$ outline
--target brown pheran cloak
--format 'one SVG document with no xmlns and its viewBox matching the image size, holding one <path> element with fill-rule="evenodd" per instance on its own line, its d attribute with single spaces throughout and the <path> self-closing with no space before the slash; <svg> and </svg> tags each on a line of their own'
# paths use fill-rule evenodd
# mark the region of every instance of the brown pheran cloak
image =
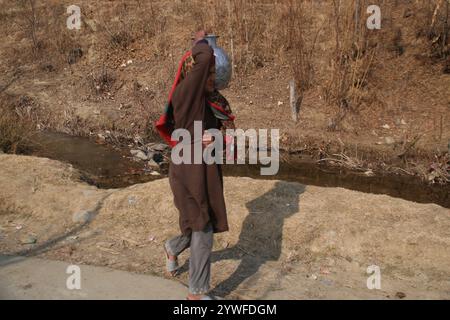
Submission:
<svg viewBox="0 0 450 320">
<path fill-rule="evenodd" d="M 169 168 L 169 181 L 174 197 L 174 202 L 179 212 L 179 223 L 182 234 L 188 235 L 193 231 L 200 231 L 204 229 L 207 223 L 211 222 L 215 233 L 228 231 L 228 226 L 226 210 L 223 192 L 223 178 L 220 164 L 193 164 L 175 164 L 171 162 Z M 214 128 L 219 129 L 220 123 L 206 103 L 206 95 L 205 88 L 210 69 L 214 65 L 215 61 L 212 48 L 205 42 L 201 41 L 192 48 L 192 56 L 195 62 L 191 70 L 182 81 L 178 84 L 173 93 L 172 100 L 175 129 L 183 128 L 188 130 L 194 138 L 194 121 L 202 121 L 203 130 Z M 191 155 L 193 160 L 193 149 Z"/>
</svg>

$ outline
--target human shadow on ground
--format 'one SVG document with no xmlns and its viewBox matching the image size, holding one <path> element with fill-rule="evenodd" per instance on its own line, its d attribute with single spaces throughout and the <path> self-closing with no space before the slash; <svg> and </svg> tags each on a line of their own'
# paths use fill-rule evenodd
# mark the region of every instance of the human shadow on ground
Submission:
<svg viewBox="0 0 450 320">
<path fill-rule="evenodd" d="M 240 260 L 239 266 L 229 277 L 217 285 L 210 293 L 219 296 L 227 296 L 239 287 L 245 280 L 250 278 L 257 273 L 260 267 L 269 261 L 276 261 L 280 258 L 282 245 L 283 231 L 283 227 L 285 219 L 299 212 L 299 197 L 305 190 L 305 186 L 295 183 L 279 181 L 275 184 L 274 188 L 246 204 L 248 210 L 248 214 L 244 220 L 238 242 L 232 247 L 213 252 L 211 259 L 212 263 L 224 260 Z M 188 262 L 187 260 L 180 270 L 181 273 L 188 270 Z"/>
</svg>

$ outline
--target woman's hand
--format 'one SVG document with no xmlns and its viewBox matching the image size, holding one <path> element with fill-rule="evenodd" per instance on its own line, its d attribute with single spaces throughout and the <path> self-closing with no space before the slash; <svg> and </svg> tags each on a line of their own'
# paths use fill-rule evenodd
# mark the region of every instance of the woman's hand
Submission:
<svg viewBox="0 0 450 320">
<path fill-rule="evenodd" d="M 213 141 L 213 136 L 209 133 L 206 131 L 205 131 L 202 137 L 202 144 L 204 148 L 205 146 L 205 148 L 210 145 Z"/>
</svg>

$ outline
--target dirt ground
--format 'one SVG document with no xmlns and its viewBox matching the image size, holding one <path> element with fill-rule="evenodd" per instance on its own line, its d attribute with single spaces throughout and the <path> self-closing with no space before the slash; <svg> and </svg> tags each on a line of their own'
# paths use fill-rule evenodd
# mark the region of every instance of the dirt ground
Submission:
<svg viewBox="0 0 450 320">
<path fill-rule="evenodd" d="M 414 298 L 427 299 L 450 298 L 450 210 L 433 204 L 419 204 L 383 195 L 374 195 L 338 188 L 323 188 L 273 180 L 269 181 L 230 177 L 225 179 L 225 193 L 231 231 L 215 236 L 212 270 L 212 283 L 215 293 L 228 298 L 249 299 L 320 299 L 331 298 L 358 299 L 362 298 L 385 299 Z M 123 189 L 101 190 L 80 181 L 78 172 L 69 165 L 53 160 L 26 156 L 0 155 L 0 253 L 7 254 L 34 256 L 74 263 L 102 266 L 139 273 L 164 276 L 163 241 L 178 232 L 178 218 L 167 179 L 134 185 Z M 367 290 L 367 268 L 372 265 L 379 266 L 381 271 L 381 290 Z M 183 267 L 178 280 L 186 284 L 188 251 L 179 257 Z"/>
</svg>

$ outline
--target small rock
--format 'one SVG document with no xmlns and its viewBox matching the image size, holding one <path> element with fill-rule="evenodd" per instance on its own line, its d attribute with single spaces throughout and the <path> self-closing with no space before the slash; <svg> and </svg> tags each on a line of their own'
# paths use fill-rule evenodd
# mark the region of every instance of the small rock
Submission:
<svg viewBox="0 0 450 320">
<path fill-rule="evenodd" d="M 149 174 L 155 176 L 159 176 L 160 174 L 160 173 L 156 171 L 153 171 Z"/>
<path fill-rule="evenodd" d="M 29 236 L 27 237 L 23 240 L 22 241 L 21 243 L 24 244 L 35 244 L 37 242 L 37 238 L 33 236 Z"/>
<path fill-rule="evenodd" d="M 282 101 L 278 101 L 278 106 L 284 105 L 283 104 L 283 102 Z"/>
<path fill-rule="evenodd" d="M 155 152 L 147 150 L 146 153 L 147 157 L 149 160 L 154 159 L 155 153 Z"/>
<path fill-rule="evenodd" d="M 130 150 L 130 153 L 135 157 L 141 160 L 148 160 L 148 156 L 141 150 Z"/>
<path fill-rule="evenodd" d="M 142 151 L 138 153 L 135 157 L 139 159 L 144 161 L 148 160 L 148 156 Z"/>
<path fill-rule="evenodd" d="M 165 144 L 161 143 L 157 144 L 156 144 L 150 147 L 152 151 L 158 151 L 162 152 L 169 148 L 169 146 Z"/>
<path fill-rule="evenodd" d="M 72 219 L 73 222 L 76 223 L 85 223 L 91 220 L 91 215 L 89 211 L 83 210 L 85 211 L 80 211 L 73 214 Z"/>
<path fill-rule="evenodd" d="M 390 129 L 390 126 L 387 124 L 385 124 L 381 127 L 385 129 Z"/>
<path fill-rule="evenodd" d="M 395 296 L 400 299 L 402 299 L 406 297 L 406 294 L 402 292 L 397 292 Z"/>
<path fill-rule="evenodd" d="M 395 143 L 395 140 L 391 137 L 385 137 L 385 142 L 387 145 L 391 145 Z"/>
<path fill-rule="evenodd" d="M 147 165 L 150 167 L 156 168 L 159 168 L 159 166 L 157 162 L 155 160 L 151 159 L 147 162 Z"/>
<path fill-rule="evenodd" d="M 310 276 L 311 279 L 316 280 L 318 279 L 317 275 L 313 274 Z"/>
<path fill-rule="evenodd" d="M 368 170 L 364 172 L 364 175 L 369 176 L 373 176 L 374 174 L 374 172 L 373 171 L 369 169 L 370 170 Z"/>
<path fill-rule="evenodd" d="M 128 200 L 129 205 L 134 205 L 137 201 L 135 196 L 130 196 L 129 195 Z"/>
<path fill-rule="evenodd" d="M 20 230 L 24 227 L 21 225 L 17 225 L 16 228 L 16 230 Z"/>
<path fill-rule="evenodd" d="M 401 119 L 400 124 L 403 125 L 407 125 L 407 124 L 404 119 Z"/>
<path fill-rule="evenodd" d="M 93 190 L 84 190 L 82 191 L 83 195 L 83 196 L 88 197 L 89 197 L 95 194 L 95 191 Z"/>
</svg>

